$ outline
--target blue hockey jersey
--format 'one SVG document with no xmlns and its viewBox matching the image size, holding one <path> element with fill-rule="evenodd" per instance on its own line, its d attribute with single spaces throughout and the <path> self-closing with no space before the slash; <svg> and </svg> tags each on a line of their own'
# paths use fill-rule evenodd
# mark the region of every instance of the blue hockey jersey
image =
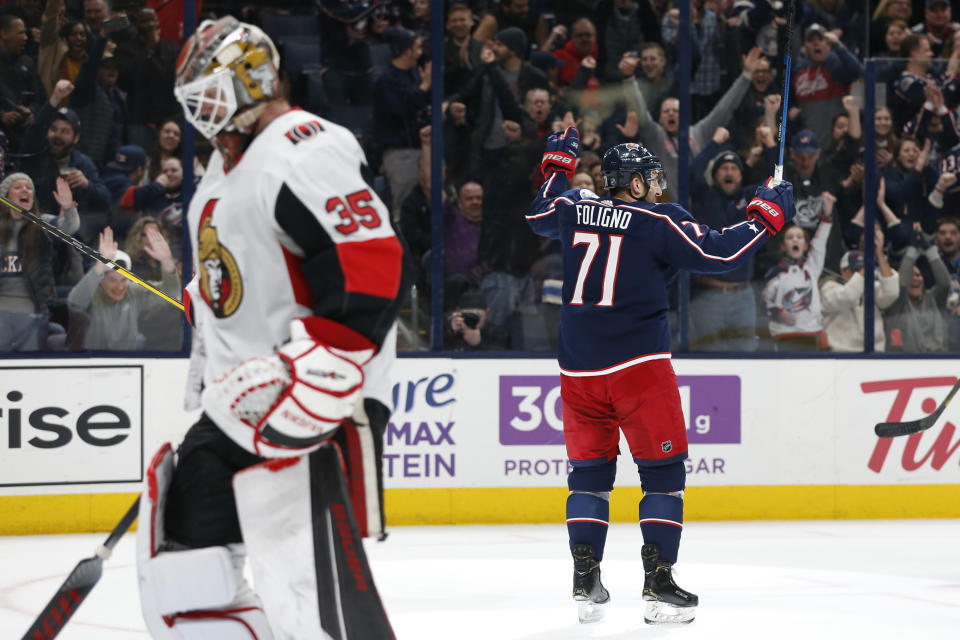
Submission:
<svg viewBox="0 0 960 640">
<path fill-rule="evenodd" d="M 563 374 L 575 376 L 603 375 L 650 360 L 670 357 L 669 300 L 668 286 L 680 269 L 707 274 L 719 273 L 735 268 L 764 244 L 767 234 L 763 225 L 747 220 L 718 231 L 697 222 L 690 213 L 675 203 L 660 204 L 603 199 L 587 189 L 567 190 L 567 177 L 555 172 L 540 189 L 525 217 L 535 233 L 561 241 L 564 273 L 558 359 Z"/>
</svg>

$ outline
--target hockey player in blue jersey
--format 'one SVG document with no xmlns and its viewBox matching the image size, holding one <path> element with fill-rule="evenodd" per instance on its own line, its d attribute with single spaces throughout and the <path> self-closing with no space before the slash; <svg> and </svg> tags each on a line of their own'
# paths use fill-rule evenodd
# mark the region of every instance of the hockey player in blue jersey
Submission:
<svg viewBox="0 0 960 640">
<path fill-rule="evenodd" d="M 602 172 L 610 197 L 603 199 L 587 189 L 567 189 L 579 150 L 579 132 L 572 127 L 549 135 L 541 167 L 546 180 L 525 216 L 535 233 L 561 241 L 564 273 L 558 350 L 565 441 L 572 470 L 568 478 L 567 525 L 574 566 L 573 597 L 579 603 L 580 622 L 599 620 L 610 597 L 599 577 L 609 519 L 609 496 L 614 486 L 620 429 L 624 433 L 641 478 L 644 495 L 638 509 L 644 543 L 641 552 L 645 573 L 643 597 L 648 602 L 644 616 L 646 623 L 691 622 L 699 598 L 676 585 L 672 576 L 681 536 L 687 450 L 686 428 L 675 374 L 671 364 L 668 286 L 680 269 L 701 273 L 719 273 L 736 267 L 795 216 L 792 184 L 761 185 L 747 208 L 747 220 L 720 230 L 709 229 L 676 203 L 656 203 L 667 185 L 659 159 L 640 144 L 624 143 L 607 150 L 602 161 Z"/>
</svg>

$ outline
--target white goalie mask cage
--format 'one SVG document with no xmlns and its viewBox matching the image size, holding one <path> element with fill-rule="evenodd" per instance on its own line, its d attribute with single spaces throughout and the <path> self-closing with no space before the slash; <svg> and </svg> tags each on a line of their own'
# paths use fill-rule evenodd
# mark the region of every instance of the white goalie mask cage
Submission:
<svg viewBox="0 0 960 640">
<path fill-rule="evenodd" d="M 204 20 L 196 32 L 183 47 L 178 60 L 174 93 L 184 112 L 185 117 L 206 139 L 211 139 L 224 130 L 248 133 L 266 102 L 278 96 L 280 59 L 276 48 L 268 36 L 255 26 L 240 22 L 231 16 L 225 16 L 216 21 Z"/>
</svg>

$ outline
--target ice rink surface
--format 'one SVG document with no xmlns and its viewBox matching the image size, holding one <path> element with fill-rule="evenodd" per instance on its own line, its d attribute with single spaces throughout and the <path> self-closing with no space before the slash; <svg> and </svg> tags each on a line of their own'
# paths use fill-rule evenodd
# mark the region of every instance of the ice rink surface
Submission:
<svg viewBox="0 0 960 640">
<path fill-rule="evenodd" d="M 378 586 L 398 638 L 422 640 L 500 639 L 559 640 L 590 638 L 625 639 L 862 639 L 866 640 L 916 638 L 931 640 L 960 638 L 960 520 L 906 520 L 719 523 L 689 522 L 684 531 L 676 582 L 701 596 L 697 619 L 690 625 L 651 627 L 642 622 L 640 540 L 639 525 L 612 524 L 602 565 L 604 582 L 613 597 L 602 622 L 580 626 L 570 594 L 572 568 L 564 525 L 394 527 L 387 542 L 366 544 Z M 18 640 L 72 568 L 106 538 L 106 534 L 57 536 L 0 537 L 0 640 Z M 58 638 L 65 640 L 141 640 L 148 637 L 140 617 L 134 563 L 134 535 L 126 535 L 105 567 L 103 578 Z"/>
</svg>

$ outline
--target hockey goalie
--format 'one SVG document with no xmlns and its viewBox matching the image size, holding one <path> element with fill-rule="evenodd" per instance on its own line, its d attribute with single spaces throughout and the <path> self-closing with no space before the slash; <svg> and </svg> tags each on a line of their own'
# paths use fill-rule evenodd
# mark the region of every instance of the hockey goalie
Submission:
<svg viewBox="0 0 960 640">
<path fill-rule="evenodd" d="M 302 640 L 322 638 L 375 640 L 394 637 L 367 563 L 361 537 L 382 527 L 377 492 L 364 487 L 364 479 L 376 486 L 373 444 L 363 406 L 366 378 L 382 377 L 381 352 L 396 317 L 403 253 L 385 206 L 362 176 L 367 166 L 361 146 L 346 129 L 305 111 L 292 108 L 280 94 L 278 50 L 262 30 L 229 17 L 203 22 L 178 59 L 175 93 L 187 120 L 216 147 L 187 212 L 196 274 L 186 290 L 184 304 L 195 330 L 191 367 L 200 381 L 202 414 L 176 450 L 165 444 L 151 460 L 139 515 L 138 568 L 141 603 L 146 624 L 153 638 L 185 640 Z M 253 576 L 253 587 L 243 579 L 247 561 Z"/>
</svg>

